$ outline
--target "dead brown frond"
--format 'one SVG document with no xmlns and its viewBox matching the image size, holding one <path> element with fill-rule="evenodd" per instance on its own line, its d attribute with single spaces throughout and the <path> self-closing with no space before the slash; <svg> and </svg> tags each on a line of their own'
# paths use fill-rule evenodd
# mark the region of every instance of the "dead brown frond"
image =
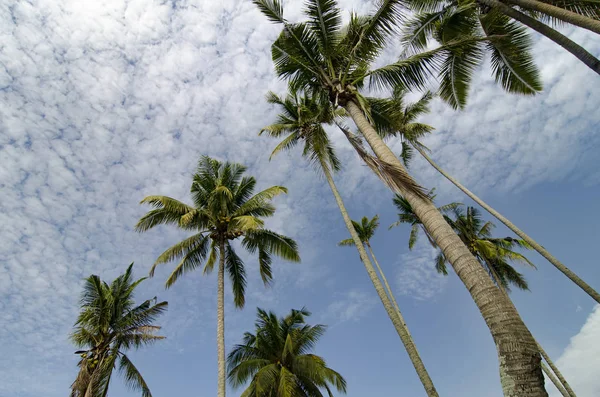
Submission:
<svg viewBox="0 0 600 397">
<path fill-rule="evenodd" d="M 359 137 L 355 135 L 347 128 L 336 121 L 336 124 L 346 137 L 355 150 L 367 166 L 394 192 L 403 196 L 402 190 L 408 191 L 425 200 L 430 200 L 426 190 L 422 187 L 409 175 L 405 169 L 398 167 L 369 154 Z"/>
</svg>

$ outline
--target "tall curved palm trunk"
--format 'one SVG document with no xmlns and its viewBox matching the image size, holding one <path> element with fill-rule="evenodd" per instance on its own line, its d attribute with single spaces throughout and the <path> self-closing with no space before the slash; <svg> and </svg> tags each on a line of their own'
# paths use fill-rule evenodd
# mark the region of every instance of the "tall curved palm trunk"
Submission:
<svg viewBox="0 0 600 397">
<path fill-rule="evenodd" d="M 567 37 L 549 26 L 497 0 L 476 0 L 481 4 L 497 9 L 504 14 L 525 25 L 558 44 L 577 58 L 595 72 L 600 75 L 600 60 L 595 57 L 589 52 L 579 45 L 571 40 Z"/>
<path fill-rule="evenodd" d="M 341 213 L 347 228 L 359 253 L 361 259 L 380 299 L 402 342 L 423 385 L 428 396 L 435 397 L 439 396 L 427 371 L 422 361 L 406 325 L 400 313 L 398 306 L 394 307 L 390 301 L 382 284 L 354 227 L 330 172 L 326 164 L 321 159 L 321 165 L 327 181 L 331 189 Z"/>
<path fill-rule="evenodd" d="M 225 352 L 224 329 L 224 284 L 225 262 L 225 249 L 224 242 L 220 240 L 219 247 L 219 258 L 218 281 L 217 306 L 217 343 L 218 365 L 218 397 L 225 397 L 226 393 L 226 367 Z"/>
<path fill-rule="evenodd" d="M 507 299 L 496 287 L 485 271 L 445 220 L 442 215 L 430 201 L 399 185 L 399 191 L 411 205 L 427 231 L 453 267 L 456 273 L 468 290 L 480 311 L 491 333 L 497 348 L 501 384 L 505 397 L 547 397 L 544 387 L 544 380 L 540 364 L 541 358 L 534 339 L 517 312 Z M 406 172 L 405 167 L 383 141 L 366 118 L 361 109 L 352 99 L 343 105 L 378 158 L 391 165 Z"/>
<path fill-rule="evenodd" d="M 536 250 L 541 255 L 578 286 L 597 302 L 600 303 L 600 294 L 551 254 L 543 247 L 506 218 L 473 193 L 458 181 L 446 172 L 436 163 L 425 152 L 419 145 L 412 145 L 435 169 L 464 193 L 492 215 L 498 219 L 512 231 L 524 240 Z"/>
</svg>

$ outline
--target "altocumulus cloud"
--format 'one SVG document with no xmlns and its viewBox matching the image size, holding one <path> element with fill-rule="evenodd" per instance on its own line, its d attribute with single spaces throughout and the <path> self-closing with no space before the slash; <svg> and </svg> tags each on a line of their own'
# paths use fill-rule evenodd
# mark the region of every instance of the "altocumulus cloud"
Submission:
<svg viewBox="0 0 600 397">
<path fill-rule="evenodd" d="M 182 235 L 167 228 L 139 237 L 131 228 L 143 210 L 136 204 L 146 194 L 166 194 L 185 200 L 190 176 L 199 153 L 247 163 L 262 187 L 278 183 L 291 186 L 290 195 L 277 200 L 279 212 L 272 225 L 314 248 L 304 254 L 304 266 L 277 270 L 280 286 L 256 298 L 259 303 L 275 296 L 279 289 L 325 276 L 327 270 L 314 264 L 320 246 L 313 241 L 327 230 L 314 230 L 310 223 L 318 214 L 339 222 L 321 198 L 326 192 L 310 168 L 285 155 L 269 163 L 266 142 L 255 135 L 275 113 L 262 99 L 267 90 L 283 91 L 284 85 L 274 78 L 268 49 L 279 28 L 266 22 L 248 1 L 73 1 L 33 0 L 0 4 L 0 220 L 0 320 L 0 338 L 4 343 L 0 363 L 0 395 L 60 395 L 69 382 L 72 363 L 62 359 L 73 351 L 66 339 L 75 314 L 81 278 L 94 271 L 110 279 L 133 259 L 145 268 L 162 249 Z M 551 44 L 541 41 L 536 51 L 543 69 L 547 92 L 535 98 L 508 97 L 492 83 L 486 70 L 474 80 L 478 88 L 472 93 L 472 106 L 458 114 L 437 103 L 428 122 L 442 131 L 425 141 L 438 155 L 440 161 L 465 181 L 484 190 L 493 187 L 508 190 L 584 172 L 590 159 L 586 150 L 598 137 L 589 130 L 598 123 L 600 98 L 591 94 L 600 91 L 598 79 Z M 191 326 L 212 329 L 212 282 L 200 291 L 188 287 L 202 276 L 198 274 L 186 281 L 179 292 L 160 293 L 168 297 L 180 294 L 186 297 L 171 310 L 166 331 L 175 336 Z M 343 145 L 340 155 L 349 165 L 339 185 L 356 202 L 366 201 L 368 192 L 385 192 Z M 345 296 L 334 310 L 350 320 L 353 306 L 370 301 L 359 292 Z M 440 179 L 418 162 L 415 172 L 433 186 Z M 343 1 L 342 6 L 365 12 L 370 2 Z M 600 45 L 587 35 L 576 36 L 598 54 Z M 289 18 L 297 18 L 301 9 L 300 2 L 292 2 Z M 259 282 L 252 274 L 249 289 Z"/>
</svg>

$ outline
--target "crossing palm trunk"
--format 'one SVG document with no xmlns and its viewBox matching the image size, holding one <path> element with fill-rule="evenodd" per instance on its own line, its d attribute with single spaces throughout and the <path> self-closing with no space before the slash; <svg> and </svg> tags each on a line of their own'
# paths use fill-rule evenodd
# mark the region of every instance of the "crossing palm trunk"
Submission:
<svg viewBox="0 0 600 397">
<path fill-rule="evenodd" d="M 526 9 L 539 12 L 548 16 L 550 16 L 568 23 L 591 31 L 600 34 L 600 21 L 576 13 L 538 0 L 502 0 L 503 2 L 519 6 L 522 9 Z"/>
<path fill-rule="evenodd" d="M 399 184 L 397 193 L 401 194 L 411 205 L 415 213 L 454 269 L 472 297 L 489 328 L 497 349 L 501 384 L 505 397 L 548 397 L 544 387 L 544 380 L 540 364 L 541 358 L 533 338 L 517 312 L 507 299 L 496 287 L 489 276 L 451 228 L 431 201 Z M 408 175 L 408 172 L 399 160 L 383 141 L 369 122 L 360 108 L 353 100 L 349 100 L 344 106 L 377 157 L 382 161 Z"/>
<path fill-rule="evenodd" d="M 575 56 L 596 73 L 600 75 L 600 61 L 590 53 L 582 47 L 554 29 L 535 19 L 497 0 L 476 0 L 481 4 L 491 7 L 498 10 L 504 14 L 527 26 L 553 41 Z"/>
<path fill-rule="evenodd" d="M 600 294 L 551 254 L 544 248 L 519 228 L 473 193 L 457 180 L 451 176 L 431 159 L 422 148 L 415 144 L 413 147 L 441 174 L 464 193 L 492 215 L 498 219 L 512 231 L 524 240 L 541 255 L 578 286 L 597 302 L 600 303 Z"/>
<path fill-rule="evenodd" d="M 345 224 L 354 242 L 359 253 L 360 258 L 363 263 L 379 297 L 403 344 L 427 394 L 430 397 L 439 397 L 431 379 L 422 361 L 406 325 L 403 319 L 398 314 L 392 305 L 378 276 L 356 231 L 348 214 L 344 204 L 327 165 L 321 160 L 322 169 L 342 215 Z"/>
<path fill-rule="evenodd" d="M 559 391 L 563 397 L 570 397 L 570 396 L 553 373 L 549 370 L 547 366 L 542 362 L 542 369 L 543 371 L 546 375 L 552 382 Z"/>
<path fill-rule="evenodd" d="M 218 281 L 217 306 L 217 343 L 218 365 L 218 397 L 225 397 L 226 393 L 225 352 L 224 329 L 224 282 L 225 260 L 225 247 L 223 239 L 219 243 L 219 258 Z"/>
</svg>

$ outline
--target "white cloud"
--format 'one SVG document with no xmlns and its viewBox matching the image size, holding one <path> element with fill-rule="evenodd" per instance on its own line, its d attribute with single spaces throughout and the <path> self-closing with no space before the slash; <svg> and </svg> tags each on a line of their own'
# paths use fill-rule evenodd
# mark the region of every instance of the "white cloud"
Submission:
<svg viewBox="0 0 600 397">
<path fill-rule="evenodd" d="M 396 285 L 400 294 L 418 300 L 426 300 L 431 299 L 444 290 L 447 281 L 446 277 L 436 272 L 434 264 L 437 250 L 430 245 L 424 236 L 421 236 L 413 250 L 405 254 L 401 254 L 396 262 L 397 271 L 395 277 Z"/>
<path fill-rule="evenodd" d="M 572 337 L 568 345 L 555 363 L 569 383 L 575 393 L 580 396 L 596 396 L 600 395 L 600 380 L 598 376 L 598 370 L 600 366 L 600 305 L 596 305 L 594 309 L 588 317 L 578 334 Z M 548 387 L 550 397 L 559 397 L 560 393 L 553 387 Z"/>
<path fill-rule="evenodd" d="M 357 322 L 369 312 L 378 301 L 377 297 L 372 293 L 368 293 L 362 290 L 356 289 L 351 290 L 341 294 L 328 306 L 323 315 L 323 318 L 327 319 L 330 325 L 334 326 L 341 323 L 350 321 L 353 322 Z"/>
</svg>

